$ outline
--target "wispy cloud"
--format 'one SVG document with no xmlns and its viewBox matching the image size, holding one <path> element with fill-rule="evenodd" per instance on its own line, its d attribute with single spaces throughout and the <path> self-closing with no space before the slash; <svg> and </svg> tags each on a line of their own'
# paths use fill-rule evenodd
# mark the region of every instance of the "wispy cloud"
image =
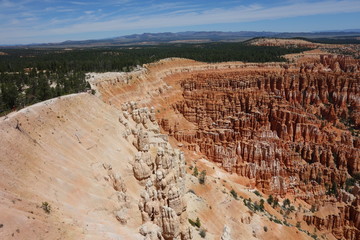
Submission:
<svg viewBox="0 0 360 240">
<path fill-rule="evenodd" d="M 157 3 L 153 1 L 141 2 L 126 0 L 109 0 L 102 3 L 89 1 L 72 1 L 65 5 L 48 3 L 48 6 L 41 6 L 38 1 L 24 0 L 19 2 L 20 12 L 14 11 L 14 3 L 7 0 L 0 0 L 0 19 L 4 21 L 0 25 L 0 43 L 11 39 L 22 38 L 29 38 L 37 36 L 56 36 L 95 32 L 119 32 L 129 30 L 162 28 L 171 27 L 182 27 L 198 25 L 237 23 L 251 22 L 265 20 L 281 19 L 306 16 L 328 14 L 360 12 L 360 4 L 358 0 L 303 1 L 291 0 L 279 2 L 270 6 L 266 2 L 254 1 L 247 4 L 219 7 L 219 4 L 208 7 L 199 1 L 187 2 L 177 2 Z M 29 6 L 30 2 L 33 6 L 24 11 L 22 7 Z M 19 13 L 27 12 L 29 16 L 23 16 Z M 36 25 L 30 26 L 26 21 Z"/>
</svg>

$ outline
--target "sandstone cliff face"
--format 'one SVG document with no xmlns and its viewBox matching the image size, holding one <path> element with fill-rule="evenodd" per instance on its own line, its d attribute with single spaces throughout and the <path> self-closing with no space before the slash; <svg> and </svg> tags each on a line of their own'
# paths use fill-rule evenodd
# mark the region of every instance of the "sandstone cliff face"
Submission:
<svg viewBox="0 0 360 240">
<path fill-rule="evenodd" d="M 359 72 L 360 65 L 360 61 L 358 59 L 354 59 L 349 56 L 344 56 L 340 55 L 336 56 L 332 55 L 321 55 L 320 58 L 320 63 L 328 67 L 334 71 L 335 72 L 342 72 L 340 71 L 349 72 Z"/>
<path fill-rule="evenodd" d="M 307 224 L 317 226 L 315 227 L 321 231 L 324 230 L 330 231 L 338 239 L 359 239 L 360 237 L 359 225 L 360 213 L 357 209 L 357 207 L 346 205 L 348 206 L 341 206 L 337 207 L 340 213 L 336 214 L 331 214 L 324 216 L 317 216 L 316 214 L 311 216 L 304 216 L 304 220 Z M 333 208 L 336 208 L 336 205 L 334 203 Z"/>
<path fill-rule="evenodd" d="M 340 188 L 344 186 L 347 178 L 360 171 L 360 150 L 358 146 L 358 130 L 360 126 L 358 121 L 360 98 L 359 91 L 360 75 L 350 73 L 319 73 L 291 72 L 285 70 L 281 72 L 231 72 L 223 74 L 213 73 L 204 73 L 194 74 L 181 82 L 184 100 L 176 102 L 173 106 L 175 110 L 197 126 L 197 130 L 187 131 L 179 129 L 177 121 L 171 122 L 165 118 L 160 121 L 160 125 L 177 140 L 185 143 L 189 150 L 198 150 L 228 171 L 252 179 L 254 186 L 267 193 L 283 196 L 288 193 L 314 204 L 329 197 L 325 194 L 334 183 Z M 359 227 L 351 228 L 345 222 L 357 222 L 358 209 L 354 208 L 355 214 L 341 214 L 337 216 L 338 226 L 330 227 L 338 238 L 357 239 Z M 356 204 L 359 198 L 358 194 L 349 204 Z"/>
</svg>

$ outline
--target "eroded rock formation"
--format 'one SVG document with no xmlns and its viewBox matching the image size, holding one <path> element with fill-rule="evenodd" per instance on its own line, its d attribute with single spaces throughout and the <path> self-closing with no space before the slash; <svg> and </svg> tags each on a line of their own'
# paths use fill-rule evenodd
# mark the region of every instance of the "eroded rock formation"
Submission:
<svg viewBox="0 0 360 240">
<path fill-rule="evenodd" d="M 342 214 L 342 210 L 328 217 L 312 215 L 303 218 L 307 223 L 322 228 L 318 223 L 327 219 L 336 219 L 337 224 L 327 224 L 326 230 L 331 232 L 338 238 L 357 239 L 359 231 L 357 217 L 359 213 L 359 193 L 355 191 L 344 192 L 346 181 L 360 171 L 359 130 L 360 126 L 359 61 L 348 57 L 337 55 L 323 55 L 308 62 L 304 61 L 297 64 L 286 64 L 270 63 L 262 64 L 242 63 L 209 65 L 195 63 L 191 67 L 173 65 L 169 68 L 160 68 L 164 62 L 149 64 L 145 68 L 159 68 L 157 73 L 147 72 L 149 82 L 139 82 L 140 86 L 150 86 L 146 93 L 139 89 L 144 95 L 143 103 L 153 102 L 162 106 L 161 112 L 171 104 L 171 109 L 161 113 L 158 122 L 164 131 L 179 142 L 189 151 L 198 151 L 227 171 L 250 179 L 250 185 L 259 189 L 266 193 L 283 197 L 289 194 L 319 208 L 319 203 L 329 203 L 340 209 L 343 204 L 350 207 L 352 214 Z M 152 158 L 138 155 L 134 164 L 134 174 L 142 184 L 153 178 L 162 180 L 151 180 L 157 192 L 165 187 L 168 181 L 176 182 L 176 174 L 168 170 L 173 163 L 165 147 L 161 145 Z M 155 123 L 155 113 L 153 109 L 146 114 L 140 109 L 132 110 L 134 103 L 129 103 L 127 107 L 122 107 L 125 119 L 133 118 L 140 128 L 127 130 L 126 136 L 134 135 L 133 143 L 142 153 L 147 151 L 148 137 L 145 130 L 159 131 L 157 127 L 153 127 L 148 122 Z M 111 102 L 128 95 L 122 91 L 114 89 L 110 91 L 106 84 L 99 82 L 95 84 L 104 95 L 105 100 Z M 171 208 L 178 214 L 182 210 L 176 207 L 181 198 L 176 188 L 172 188 L 167 195 L 166 206 Z M 157 219 L 163 211 L 170 223 L 175 215 L 161 208 L 156 210 Z M 177 230 L 170 225 L 166 225 L 165 230 L 162 222 L 157 225 L 162 227 L 164 233 L 170 229 Z M 196 127 L 185 128 L 184 118 Z M 144 211 L 144 219 L 149 219 L 149 213 Z M 119 95 L 113 96 L 115 91 L 120 91 Z M 173 113 L 181 117 L 172 117 Z"/>
<path fill-rule="evenodd" d="M 323 239 L 359 239 L 359 222 L 360 188 L 357 182 L 349 182 L 359 171 L 360 124 L 359 101 L 359 74 L 354 66 L 355 62 L 347 58 L 326 56 L 308 63 L 293 64 L 277 63 L 230 63 L 208 64 L 181 59 L 170 59 L 147 65 L 135 73 L 109 75 L 103 80 L 90 79 L 102 101 L 89 93 L 63 97 L 35 105 L 3 118 L 0 123 L 3 151 L 1 160 L 2 194 L 0 207 L 4 221 L 0 219 L 1 236 L 19 238 L 69 239 L 78 238 L 110 239 L 117 237 L 128 239 L 182 239 L 200 238 L 200 232 L 210 239 L 275 239 L 284 238 L 309 239 L 316 229 Z M 252 199 L 253 204 L 264 202 L 265 212 L 256 211 L 239 199 Z M 195 177 L 194 168 L 207 174 L 205 184 L 200 183 L 200 177 Z M 47 213 L 38 205 L 45 201 L 52 206 L 51 214 Z M 275 207 L 266 201 L 270 194 L 282 205 Z M 190 226 L 189 219 L 199 219 L 202 227 Z M 286 198 L 290 199 L 292 209 L 283 207 Z M 186 179 L 185 154 L 188 166 Z M 262 193 L 255 194 L 255 187 Z M 181 151 L 171 147 L 177 145 Z"/>
<path fill-rule="evenodd" d="M 360 97 L 359 92 L 360 74 L 353 73 L 356 69 L 344 58 L 322 58 L 323 63 L 331 66 L 332 72 L 323 71 L 310 73 L 302 70 L 297 72 L 284 70 L 275 72 L 259 72 L 255 71 L 218 73 L 197 73 L 181 81 L 183 99 L 172 105 L 175 110 L 197 126 L 196 130 L 190 131 L 179 129 L 176 121 L 170 122 L 166 117 L 159 122 L 162 128 L 179 141 L 185 143 L 189 150 L 198 150 L 228 171 L 252 179 L 254 186 L 267 193 L 283 196 L 288 193 L 314 204 L 320 200 L 341 201 L 340 197 L 333 199 L 326 194 L 334 183 L 338 189 L 344 187 L 347 179 L 360 171 L 360 155 L 358 131 L 359 127 Z M 358 208 L 352 208 L 352 214 L 341 214 L 335 218 L 339 225 L 330 224 L 332 230 L 337 238 L 358 239 L 359 227 L 352 228 L 347 222 L 357 222 Z M 348 204 L 358 206 L 359 195 L 348 198 Z M 313 224 L 315 219 L 306 221 Z"/>
<path fill-rule="evenodd" d="M 120 116 L 119 121 L 128 128 L 124 134 L 129 141 L 133 141 L 133 145 L 137 148 L 138 152 L 134 155 L 133 170 L 134 176 L 144 188 L 141 194 L 138 206 L 141 213 L 143 224 L 139 232 L 147 239 L 181 239 L 183 240 L 192 238 L 190 229 L 188 227 L 186 209 L 186 205 L 183 199 L 185 188 L 185 161 L 183 153 L 178 150 L 171 147 L 166 138 L 159 133 L 159 127 L 154 116 L 154 109 L 142 108 L 138 108 L 135 102 L 126 103 L 122 106 L 123 116 Z"/>
</svg>

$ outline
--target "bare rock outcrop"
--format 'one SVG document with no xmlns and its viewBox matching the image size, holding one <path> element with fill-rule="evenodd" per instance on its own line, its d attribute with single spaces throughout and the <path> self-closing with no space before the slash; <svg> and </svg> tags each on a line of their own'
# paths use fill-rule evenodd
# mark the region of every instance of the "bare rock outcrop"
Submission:
<svg viewBox="0 0 360 240">
<path fill-rule="evenodd" d="M 128 140 L 132 140 L 138 151 L 135 155 L 132 163 L 134 176 L 144 188 L 141 194 L 138 205 L 141 213 L 143 224 L 139 232 L 146 237 L 144 239 L 191 239 L 191 232 L 187 222 L 186 205 L 183 199 L 185 188 L 185 161 L 183 153 L 176 149 L 173 149 L 167 141 L 159 135 L 159 131 L 154 114 L 154 109 L 142 108 L 138 108 L 136 102 L 124 103 L 122 108 L 124 117 L 120 117 L 119 122 L 125 125 L 129 128 L 129 134 L 126 133 Z M 123 212 L 118 212 L 119 219 Z"/>
<path fill-rule="evenodd" d="M 360 235 L 359 227 L 360 217 L 360 212 L 353 206 L 342 206 L 338 208 L 340 213 L 336 214 L 329 214 L 324 216 L 320 216 L 316 214 L 312 215 L 304 215 L 304 221 L 309 225 L 314 225 L 317 229 L 321 230 L 327 230 L 331 232 L 338 239 L 344 239 L 342 238 L 353 240 L 359 239 Z"/>
<path fill-rule="evenodd" d="M 133 170 L 135 178 L 143 182 L 147 180 L 151 176 L 152 172 L 151 168 L 147 165 L 147 163 L 143 160 L 141 156 L 141 152 L 138 152 L 135 156 L 135 160 L 133 166 Z"/>
<path fill-rule="evenodd" d="M 221 237 L 221 240 L 232 240 L 231 235 L 230 236 L 231 232 L 230 228 L 226 225 L 225 224 L 223 231 L 223 233 Z"/>
<path fill-rule="evenodd" d="M 324 66 L 328 66 L 330 68 L 335 72 L 342 72 L 340 71 L 349 72 L 358 72 L 360 68 L 360 61 L 349 56 L 344 56 L 340 55 L 336 56 L 332 55 L 321 55 L 320 57 L 320 61 Z"/>
<path fill-rule="evenodd" d="M 104 163 L 103 166 L 106 171 L 107 169 L 108 176 L 105 178 L 107 179 L 111 182 L 113 187 L 116 192 L 116 196 L 119 204 L 118 203 L 119 208 L 114 212 L 114 214 L 116 218 L 120 223 L 125 225 L 127 222 L 130 216 L 128 214 L 128 209 L 130 204 L 130 200 L 127 194 L 127 189 L 125 184 L 123 180 L 119 174 L 114 172 L 111 165 L 109 164 Z"/>
</svg>

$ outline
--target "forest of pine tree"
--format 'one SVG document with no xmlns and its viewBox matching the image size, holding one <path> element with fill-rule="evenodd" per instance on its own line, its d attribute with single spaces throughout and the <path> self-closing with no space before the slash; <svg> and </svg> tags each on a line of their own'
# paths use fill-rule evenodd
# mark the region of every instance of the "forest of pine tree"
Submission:
<svg viewBox="0 0 360 240">
<path fill-rule="evenodd" d="M 300 52 L 307 49 L 291 48 L 269 47 L 251 46 L 241 43 L 207 43 L 205 44 L 168 44 L 152 46 L 112 47 L 73 49 L 48 49 L 50 48 L 36 49 L 28 48 L 16 49 L 10 48 L 4 49 L 0 49 L 5 55 L 0 55 L 0 114 L 3 115 L 12 110 L 19 109 L 37 102 L 63 95 L 74 93 L 82 92 L 89 89 L 89 85 L 85 80 L 85 73 L 90 72 L 123 71 L 130 71 L 136 66 L 170 57 L 176 57 L 187 58 L 205 62 L 242 61 L 253 62 L 286 61 L 281 55 Z"/>
</svg>

